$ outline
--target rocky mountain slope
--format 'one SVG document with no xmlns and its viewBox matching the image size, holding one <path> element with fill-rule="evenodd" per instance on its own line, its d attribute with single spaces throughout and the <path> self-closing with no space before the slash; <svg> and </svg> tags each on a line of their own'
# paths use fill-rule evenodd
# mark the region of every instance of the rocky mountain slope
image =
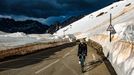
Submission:
<svg viewBox="0 0 134 75">
<path fill-rule="evenodd" d="M 49 27 L 50 26 L 44 25 L 36 21 L 31 20 L 21 21 L 16 21 L 12 19 L 4 18 L 0 18 L 0 31 L 8 33 L 21 32 L 23 32 L 27 34 L 37 34 L 46 33 L 46 31 Z"/>
</svg>

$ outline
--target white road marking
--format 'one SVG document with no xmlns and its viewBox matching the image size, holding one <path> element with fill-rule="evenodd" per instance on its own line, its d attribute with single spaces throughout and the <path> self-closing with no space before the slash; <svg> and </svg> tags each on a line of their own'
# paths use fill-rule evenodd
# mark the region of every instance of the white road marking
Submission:
<svg viewBox="0 0 134 75">
<path fill-rule="evenodd" d="M 70 52 L 69 52 L 62 57 L 64 58 L 70 54 Z"/>
<path fill-rule="evenodd" d="M 61 60 L 59 59 L 57 59 L 57 60 L 50 64 L 46 66 L 35 72 L 35 74 L 37 74 L 46 69 L 58 62 Z"/>
<path fill-rule="evenodd" d="M 44 70 L 45 70 L 50 67 L 56 63 L 60 61 L 60 59 L 57 59 L 57 60 L 47 66 L 46 66 L 35 72 L 35 74 L 37 74 L 43 71 Z M 70 54 L 74 49 L 74 47 L 70 52 L 66 53 L 63 57 L 64 58 Z"/>
<path fill-rule="evenodd" d="M 64 55 L 63 58 L 67 57 L 70 53 L 73 53 L 71 52 L 75 49 L 73 48 L 72 50 Z"/>
</svg>

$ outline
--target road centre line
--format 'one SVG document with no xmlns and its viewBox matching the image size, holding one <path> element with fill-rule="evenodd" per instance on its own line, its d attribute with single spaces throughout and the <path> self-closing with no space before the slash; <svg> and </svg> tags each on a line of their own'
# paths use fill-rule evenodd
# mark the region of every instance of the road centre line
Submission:
<svg viewBox="0 0 134 75">
<path fill-rule="evenodd" d="M 57 59 L 57 60 L 50 64 L 45 67 L 44 67 L 39 70 L 34 73 L 37 74 L 46 69 L 58 62 L 61 60 L 59 59 Z"/>
<path fill-rule="evenodd" d="M 68 55 L 74 51 L 74 47 L 72 50 L 64 55 L 63 58 L 67 57 Z"/>
<path fill-rule="evenodd" d="M 42 68 L 35 72 L 35 74 L 38 74 L 44 70 L 45 70 L 55 64 L 61 60 L 62 59 L 57 59 L 57 60 L 50 64 Z M 67 57 L 74 49 L 74 47 L 72 50 L 64 55 L 63 58 Z"/>
</svg>

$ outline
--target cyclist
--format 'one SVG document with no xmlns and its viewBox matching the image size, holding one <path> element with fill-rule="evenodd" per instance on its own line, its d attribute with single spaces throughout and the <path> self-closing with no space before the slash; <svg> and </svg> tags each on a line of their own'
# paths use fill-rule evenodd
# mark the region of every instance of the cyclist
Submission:
<svg viewBox="0 0 134 75">
<path fill-rule="evenodd" d="M 81 56 L 84 56 L 84 61 L 87 55 L 87 44 L 82 40 L 80 40 L 80 42 L 78 46 L 78 54 L 77 54 L 79 58 L 79 63 L 80 65 Z"/>
</svg>

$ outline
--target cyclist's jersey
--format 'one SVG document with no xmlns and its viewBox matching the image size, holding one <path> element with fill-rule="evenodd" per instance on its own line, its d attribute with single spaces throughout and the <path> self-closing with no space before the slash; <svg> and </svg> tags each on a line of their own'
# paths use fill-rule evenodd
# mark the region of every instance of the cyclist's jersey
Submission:
<svg viewBox="0 0 134 75">
<path fill-rule="evenodd" d="M 85 43 L 80 43 L 78 49 L 78 56 L 82 54 L 88 55 L 87 54 L 87 44 Z"/>
</svg>

